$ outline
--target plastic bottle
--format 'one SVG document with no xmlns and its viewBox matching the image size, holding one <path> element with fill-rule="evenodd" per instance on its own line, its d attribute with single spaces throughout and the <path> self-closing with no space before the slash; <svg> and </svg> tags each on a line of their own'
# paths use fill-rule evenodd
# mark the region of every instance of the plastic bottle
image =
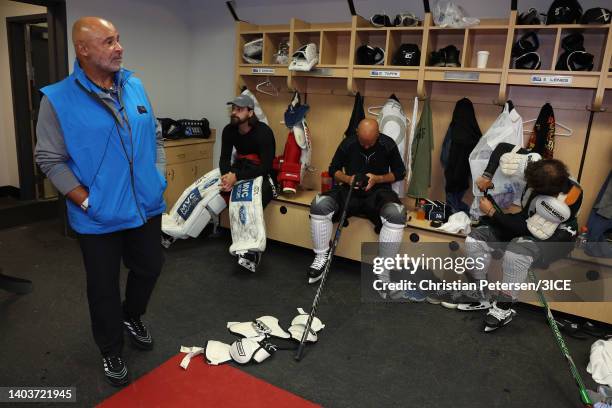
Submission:
<svg viewBox="0 0 612 408">
<path fill-rule="evenodd" d="M 330 190 L 333 186 L 333 181 L 331 177 L 330 176 L 328 171 L 325 171 L 321 173 L 321 192 L 325 192 Z"/>
<path fill-rule="evenodd" d="M 586 246 L 588 241 L 587 237 L 588 229 L 585 225 L 580 228 L 580 233 L 577 238 L 577 247 L 580 248 L 584 249 Z"/>
</svg>

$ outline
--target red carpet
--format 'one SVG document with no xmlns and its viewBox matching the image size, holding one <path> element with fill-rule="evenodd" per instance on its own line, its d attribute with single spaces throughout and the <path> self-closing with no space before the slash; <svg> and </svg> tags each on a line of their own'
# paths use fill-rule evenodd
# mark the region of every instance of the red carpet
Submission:
<svg viewBox="0 0 612 408">
<path fill-rule="evenodd" d="M 186 371 L 178 366 L 184 354 L 179 354 L 101 403 L 97 407 L 108 408 L 140 407 L 144 408 L 161 407 L 202 407 L 229 408 L 272 407 L 313 408 L 319 406 L 235 368 L 230 363 L 219 366 L 210 366 L 204 362 L 202 356 L 194 357 Z"/>
</svg>

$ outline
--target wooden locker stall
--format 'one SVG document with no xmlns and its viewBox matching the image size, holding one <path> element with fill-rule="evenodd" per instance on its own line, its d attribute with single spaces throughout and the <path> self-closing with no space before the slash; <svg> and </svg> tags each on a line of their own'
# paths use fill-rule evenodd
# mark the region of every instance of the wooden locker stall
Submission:
<svg viewBox="0 0 612 408">
<path fill-rule="evenodd" d="M 288 131 L 283 122 L 283 115 L 295 89 L 301 93 L 303 102 L 310 104 L 307 119 L 311 133 L 313 149 L 311 171 L 307 173 L 297 194 L 277 198 L 264 210 L 269 238 L 308 248 L 311 247 L 308 216 L 310 202 L 320 189 L 320 173 L 326 170 L 348 124 L 356 91 L 365 97 L 366 117 L 368 107 L 382 105 L 392 93 L 398 97 L 408 118 L 412 117 L 414 98 L 419 97 L 419 112 L 428 97 L 432 107 L 434 143 L 429 199 L 444 199 L 444 174 L 439 160 L 441 148 L 456 102 L 465 96 L 473 102 L 479 125 L 483 134 L 498 116 L 506 100 L 511 99 L 524 121 L 536 118 L 542 105 L 548 101 L 553 106 L 556 120 L 571 128 L 573 135 L 555 137 L 555 157 L 565 162 L 573 176 L 579 176 L 585 190 L 579 221 L 584 226 L 594 200 L 612 164 L 611 113 L 601 112 L 612 105 L 612 74 L 608 72 L 612 58 L 612 31 L 610 25 L 570 25 L 516 26 L 517 10 L 509 10 L 508 19 L 481 20 L 479 25 L 463 29 L 440 28 L 433 25 L 431 13 L 426 13 L 422 25 L 415 27 L 373 27 L 368 20 L 356 15 L 348 22 L 312 24 L 295 18 L 285 25 L 262 26 L 241 22 L 236 23 L 237 38 L 235 80 L 237 93 L 245 86 L 255 93 L 267 116 L 276 137 L 278 154 L 282 153 Z M 554 67 L 561 52 L 561 40 L 565 35 L 577 31 L 584 33 L 586 50 L 595 54 L 595 69 L 589 72 L 554 71 Z M 302 45 L 313 41 L 317 46 L 321 61 L 309 72 L 289 71 L 286 65 L 273 64 L 272 56 L 281 40 L 289 40 L 290 55 Z M 514 69 L 510 48 L 520 36 L 535 29 L 540 37 L 541 70 Z M 353 217 L 343 235 L 352 238 L 341 240 L 337 254 L 352 259 L 361 260 L 361 242 L 374 242 L 378 240 L 369 221 Z M 412 215 L 403 237 L 407 243 L 417 235 L 422 242 L 446 242 L 463 239 L 460 235 L 440 233 Z M 612 324 L 612 303 L 567 303 L 554 306 L 561 310 Z M 429 52 L 454 44 L 460 51 L 460 67 L 428 67 Z M 386 54 L 383 65 L 369 66 L 357 65 L 355 55 L 357 48 L 365 43 L 385 48 Z M 393 55 L 400 45 L 407 42 L 419 45 L 421 57 L 419 66 L 393 66 Z M 263 64 L 247 64 L 242 59 L 243 43 L 256 38 L 264 38 Z M 277 97 L 256 92 L 256 86 L 268 77 L 280 91 Z M 487 68 L 476 68 L 477 51 L 485 49 L 490 52 Z M 404 201 L 410 209 L 414 208 L 414 198 L 406 197 Z M 469 203 L 472 197 L 469 191 L 463 199 Z M 529 123 L 524 130 L 534 127 Z"/>
</svg>

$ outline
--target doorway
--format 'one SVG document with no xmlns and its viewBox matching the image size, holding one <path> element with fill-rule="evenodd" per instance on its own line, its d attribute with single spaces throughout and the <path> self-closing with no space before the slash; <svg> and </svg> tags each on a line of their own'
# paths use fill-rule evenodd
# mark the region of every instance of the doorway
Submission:
<svg viewBox="0 0 612 408">
<path fill-rule="evenodd" d="M 34 158 L 34 150 L 36 143 L 36 128 L 40 98 L 40 89 L 50 83 L 49 68 L 49 48 L 47 14 L 40 14 L 7 18 L 7 26 L 14 115 L 15 119 L 15 131 L 19 180 L 19 198 L 24 201 L 56 198 L 57 194 L 35 163 Z"/>
<path fill-rule="evenodd" d="M 66 13 L 65 0 L 14 0 L 13 3 L 24 3 L 44 7 L 42 14 L 36 14 L 6 17 L 10 77 L 14 119 L 17 167 L 14 172 L 18 174 L 19 182 L 9 186 L 0 186 L 0 229 L 59 216 L 63 234 L 69 233 L 66 217 L 64 197 L 58 197 L 57 192 L 35 163 L 34 152 L 36 141 L 36 124 L 41 95 L 39 89 L 49 84 L 56 82 L 68 76 Z"/>
</svg>

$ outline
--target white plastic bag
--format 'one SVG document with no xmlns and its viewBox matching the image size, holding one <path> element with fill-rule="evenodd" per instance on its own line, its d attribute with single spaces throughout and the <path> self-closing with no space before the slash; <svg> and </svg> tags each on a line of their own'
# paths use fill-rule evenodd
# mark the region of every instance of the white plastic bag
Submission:
<svg viewBox="0 0 612 408">
<path fill-rule="evenodd" d="M 464 28 L 480 24 L 480 20 L 476 18 L 468 17 L 462 8 L 452 2 L 440 1 L 434 6 L 433 13 L 433 21 L 436 26 L 455 28 Z"/>
<path fill-rule="evenodd" d="M 492 125 L 484 134 L 470 154 L 469 160 L 473 183 L 473 191 L 474 199 L 469 214 L 474 218 L 478 218 L 482 213 L 479 208 L 479 201 L 483 194 L 475 184 L 475 180 L 482 175 L 488 164 L 491 154 L 498 144 L 504 142 L 523 147 L 523 129 L 522 118 L 515 109 L 510 110 L 506 102 L 504 109 Z M 488 192 L 502 209 L 508 207 L 512 204 L 520 205 L 521 196 L 525 186 L 523 175 L 519 175 L 511 177 L 505 175 L 500 171 L 496 171 L 492 180 L 495 187 Z"/>
</svg>

